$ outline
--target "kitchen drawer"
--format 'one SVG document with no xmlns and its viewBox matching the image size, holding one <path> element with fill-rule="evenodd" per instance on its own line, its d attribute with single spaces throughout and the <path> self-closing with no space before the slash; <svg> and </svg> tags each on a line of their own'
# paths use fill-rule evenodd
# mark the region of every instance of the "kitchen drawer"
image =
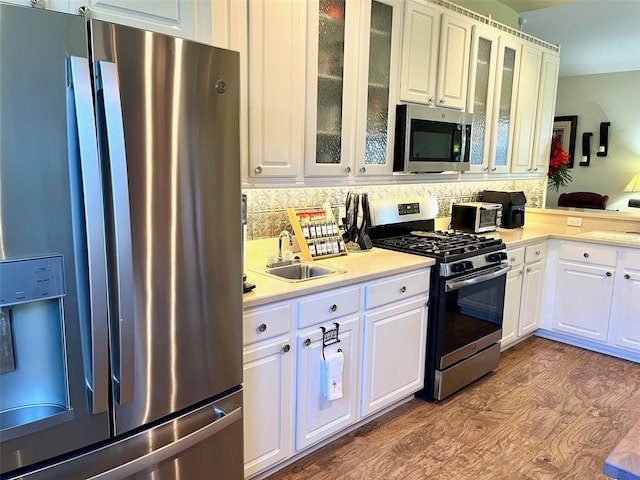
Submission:
<svg viewBox="0 0 640 480">
<path fill-rule="evenodd" d="M 590 264 L 614 267 L 616 266 L 617 256 L 617 251 L 614 249 L 600 247 L 589 244 L 574 244 L 562 243 L 560 249 L 560 260 L 565 260 Z"/>
<path fill-rule="evenodd" d="M 399 275 L 369 284 L 365 288 L 365 309 L 371 309 L 393 302 L 405 299 L 419 294 L 423 294 L 429 291 L 430 277 L 430 270 L 426 269 L 411 273 Z"/>
<path fill-rule="evenodd" d="M 514 268 L 516 268 L 524 263 L 525 253 L 525 247 L 516 248 L 507 251 L 507 263 Z"/>
<path fill-rule="evenodd" d="M 334 290 L 328 293 L 315 295 L 307 297 L 298 303 L 298 328 L 304 328 L 313 325 L 333 320 L 359 311 L 359 301 L 360 291 L 359 287 L 351 287 L 349 288 Z"/>
<path fill-rule="evenodd" d="M 640 254 L 631 253 L 627 253 L 624 257 L 624 267 L 629 269 L 640 270 Z"/>
<path fill-rule="evenodd" d="M 546 253 L 546 242 L 541 243 L 533 244 L 526 247 L 525 254 L 525 263 L 532 263 L 537 261 L 544 260 Z"/>
<path fill-rule="evenodd" d="M 291 330 L 292 306 L 290 303 L 279 303 L 281 304 L 271 305 L 265 307 L 252 309 L 244 312 L 243 317 L 243 342 L 245 345 L 274 337 L 278 335 L 285 334 Z"/>
</svg>

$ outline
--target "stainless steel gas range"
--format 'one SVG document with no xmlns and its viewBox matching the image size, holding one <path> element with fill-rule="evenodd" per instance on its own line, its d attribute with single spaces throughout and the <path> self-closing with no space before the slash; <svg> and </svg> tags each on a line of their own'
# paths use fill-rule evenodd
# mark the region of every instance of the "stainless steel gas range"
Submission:
<svg viewBox="0 0 640 480">
<path fill-rule="evenodd" d="M 435 198 L 416 197 L 392 200 L 371 200 L 372 227 L 369 233 L 375 247 L 435 258 L 436 264 L 431 270 L 431 285 L 429 301 L 429 318 L 424 389 L 417 394 L 428 401 L 443 399 L 495 369 L 499 362 L 503 315 L 506 274 L 510 268 L 506 263 L 506 245 L 499 239 L 445 231 L 434 231 L 437 204 Z"/>
</svg>

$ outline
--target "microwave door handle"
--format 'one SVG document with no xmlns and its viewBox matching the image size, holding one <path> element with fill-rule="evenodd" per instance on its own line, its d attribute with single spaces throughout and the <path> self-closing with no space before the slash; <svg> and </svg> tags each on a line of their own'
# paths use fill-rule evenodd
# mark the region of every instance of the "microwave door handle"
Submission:
<svg viewBox="0 0 640 480">
<path fill-rule="evenodd" d="M 117 334 L 117 355 L 114 367 L 118 403 L 122 405 L 133 401 L 134 363 L 134 317 L 132 251 L 129 194 L 123 123 L 117 68 L 113 62 L 99 61 L 96 67 L 96 90 L 101 90 L 102 95 L 97 96 L 102 99 L 106 136 L 105 140 L 110 164 L 110 180 L 113 217 L 117 287 L 117 310 L 112 317 L 114 330 Z"/>
<path fill-rule="evenodd" d="M 108 333 L 107 322 L 108 314 L 107 299 L 105 234 L 103 220 L 102 187 L 99 163 L 94 111 L 89 62 L 86 58 L 69 57 L 67 61 L 68 82 L 67 87 L 67 98 L 68 118 L 75 123 L 69 127 L 69 134 L 76 138 L 70 139 L 77 149 L 81 177 L 83 210 L 85 225 L 89 304 L 91 357 L 90 361 L 89 388 L 91 392 L 90 406 L 93 414 L 107 411 L 109 398 L 108 383 Z M 85 312 L 81 309 L 79 314 L 83 317 Z"/>
</svg>

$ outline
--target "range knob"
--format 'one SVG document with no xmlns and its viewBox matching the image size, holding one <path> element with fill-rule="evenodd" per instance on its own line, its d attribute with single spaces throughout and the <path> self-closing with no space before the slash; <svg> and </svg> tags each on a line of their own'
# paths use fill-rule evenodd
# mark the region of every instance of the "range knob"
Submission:
<svg viewBox="0 0 640 480">
<path fill-rule="evenodd" d="M 456 262 L 458 263 L 453 263 L 451 266 L 451 271 L 454 273 L 461 273 L 465 271 L 465 267 L 464 263 L 466 262 Z"/>
<path fill-rule="evenodd" d="M 465 271 L 472 270 L 473 268 L 473 263 L 470 261 L 468 260 L 463 262 L 464 269 Z"/>
<path fill-rule="evenodd" d="M 487 255 L 486 256 L 486 260 L 489 262 L 500 262 L 503 258 L 501 253 L 505 252 L 495 252 L 497 253 L 491 253 Z M 506 257 L 506 252 L 504 257 L 505 259 Z"/>
</svg>

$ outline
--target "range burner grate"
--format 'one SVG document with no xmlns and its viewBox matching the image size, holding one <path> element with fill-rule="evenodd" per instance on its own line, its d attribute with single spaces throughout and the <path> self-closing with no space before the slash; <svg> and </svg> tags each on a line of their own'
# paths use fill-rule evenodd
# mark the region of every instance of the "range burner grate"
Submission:
<svg viewBox="0 0 640 480">
<path fill-rule="evenodd" d="M 504 247 L 502 240 L 489 237 L 481 237 L 470 234 L 437 231 L 431 232 L 414 231 L 409 234 L 394 237 L 379 239 L 375 242 L 379 247 L 436 258 L 442 261 L 448 261 L 477 254 L 487 253 Z"/>
</svg>

